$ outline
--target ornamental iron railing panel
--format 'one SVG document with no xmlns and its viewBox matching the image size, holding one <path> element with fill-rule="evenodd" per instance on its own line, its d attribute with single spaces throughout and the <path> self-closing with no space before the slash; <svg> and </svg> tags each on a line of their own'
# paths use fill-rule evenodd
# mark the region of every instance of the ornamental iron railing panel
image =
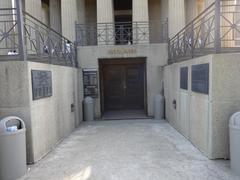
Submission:
<svg viewBox="0 0 240 180">
<path fill-rule="evenodd" d="M 70 66 L 75 66 L 77 65 L 76 60 L 76 49 L 74 44 L 69 40 L 54 30 L 50 28 L 29 14 L 25 12 L 24 13 L 24 28 L 25 36 L 26 50 L 28 58 L 31 58 L 36 56 L 49 61 L 49 63 L 54 64 Z"/>
<path fill-rule="evenodd" d="M 102 23 L 76 24 L 76 28 L 77 46 L 86 46 L 107 45 L 128 45 L 135 44 L 158 43 L 167 43 L 168 38 L 168 24 L 167 20 L 162 21 L 158 21 L 142 22 L 126 22 L 106 23 Z"/>
<path fill-rule="evenodd" d="M 46 25 L 28 13 L 22 11 L 21 1 L 16 1 L 17 8 L 10 8 L 0 9 L 0 58 L 5 59 L 11 59 L 28 60 L 59 65 L 77 67 L 76 47 L 75 44 L 70 41 L 54 30 L 50 28 Z"/>
<path fill-rule="evenodd" d="M 13 54 L 17 55 L 19 45 L 18 42 L 18 34 L 17 17 L 16 10 L 12 8 L 4 8 L 0 9 L 0 55 L 4 55 Z"/>
<path fill-rule="evenodd" d="M 209 54 L 215 53 L 236 52 L 240 51 L 240 0 L 217 0 L 212 4 L 204 11 L 184 28 L 172 38 L 169 41 L 169 64 Z"/>
</svg>

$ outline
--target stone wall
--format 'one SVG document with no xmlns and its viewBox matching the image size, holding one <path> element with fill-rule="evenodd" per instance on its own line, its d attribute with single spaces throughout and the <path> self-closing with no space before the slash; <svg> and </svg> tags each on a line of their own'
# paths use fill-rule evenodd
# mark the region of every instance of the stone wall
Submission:
<svg viewBox="0 0 240 180">
<path fill-rule="evenodd" d="M 78 74 L 78 69 L 68 67 L 29 62 L 28 65 L 28 79 L 30 80 L 29 87 L 30 99 L 31 121 L 32 134 L 33 146 L 32 145 L 33 151 L 34 162 L 40 159 L 47 153 L 62 139 L 70 134 L 75 128 L 79 126 L 82 115 L 81 111 L 82 109 L 81 105 L 82 99 L 79 95 L 78 90 L 79 92 L 78 81 L 79 81 Z M 53 95 L 49 98 L 45 98 L 38 100 L 33 101 L 32 98 L 31 70 L 46 70 L 52 72 L 52 83 Z M 74 105 L 74 110 L 75 111 L 71 112 L 71 105 Z"/>
<path fill-rule="evenodd" d="M 80 83 L 78 81 L 80 75 L 78 69 L 74 68 L 39 63 L 18 61 L 7 61 L 5 62 L 1 62 L 0 71 L 0 116 L 2 117 L 12 115 L 18 116 L 25 121 L 27 128 L 27 151 L 28 163 L 33 163 L 39 160 L 44 156 L 60 141 L 71 133 L 79 124 L 82 119 L 82 91 L 79 90 Z M 32 95 L 32 87 L 31 70 L 46 70 L 52 72 L 52 81 L 53 95 L 50 97 L 37 100 L 33 100 Z M 74 104 L 74 112 L 71 112 L 71 105 Z"/>
<path fill-rule="evenodd" d="M 170 65 L 164 68 L 164 89 L 166 101 L 166 117 L 170 124 L 193 143 L 197 147 L 210 159 L 227 158 L 229 157 L 229 147 L 228 124 L 230 116 L 235 112 L 240 110 L 240 92 L 238 91 L 240 84 L 236 79 L 240 74 L 240 64 L 238 60 L 239 54 L 221 54 L 217 55 L 210 55 Z M 192 65 L 201 64 L 205 63 L 209 63 L 209 95 L 193 92 L 191 89 L 191 69 Z M 180 89 L 180 68 L 188 66 L 188 90 Z M 175 99 L 177 103 L 176 109 L 174 108 L 173 103 Z"/>
<path fill-rule="evenodd" d="M 0 62 L 0 117 L 11 116 L 18 116 L 23 119 L 26 125 L 27 131 L 27 152 L 28 162 L 32 162 L 33 158 L 32 145 L 31 130 L 32 132 L 31 126 L 30 105 L 29 86 L 29 82 L 27 70 L 27 63 L 20 61 L 7 61 L 3 62 Z"/>
</svg>

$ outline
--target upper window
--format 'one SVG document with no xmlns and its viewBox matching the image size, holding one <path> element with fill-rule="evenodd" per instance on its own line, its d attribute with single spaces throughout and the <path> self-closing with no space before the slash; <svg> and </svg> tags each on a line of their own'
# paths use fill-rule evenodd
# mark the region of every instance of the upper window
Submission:
<svg viewBox="0 0 240 180">
<path fill-rule="evenodd" d="M 114 0 L 114 10 L 132 10 L 132 0 Z"/>
</svg>

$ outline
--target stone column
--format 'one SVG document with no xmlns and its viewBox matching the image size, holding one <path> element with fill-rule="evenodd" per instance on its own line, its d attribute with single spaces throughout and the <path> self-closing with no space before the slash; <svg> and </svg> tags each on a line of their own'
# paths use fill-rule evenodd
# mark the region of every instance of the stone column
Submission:
<svg viewBox="0 0 240 180">
<path fill-rule="evenodd" d="M 115 40 L 114 31 L 114 15 L 113 0 L 97 0 L 97 13 L 98 33 L 97 31 L 98 37 L 98 45 L 110 44 L 114 44 Z"/>
<path fill-rule="evenodd" d="M 25 0 L 25 8 L 26 12 L 27 12 L 36 18 L 40 20 L 41 20 L 42 16 L 41 9 L 42 11 L 41 6 L 42 8 L 41 0 Z"/>
<path fill-rule="evenodd" d="M 205 0 L 205 8 L 209 7 L 211 4 L 215 2 L 215 0 Z"/>
<path fill-rule="evenodd" d="M 193 20 L 198 14 L 197 0 L 185 0 L 185 4 L 186 10 L 185 9 L 186 19 L 186 24 Z"/>
<path fill-rule="evenodd" d="M 26 22 L 29 26 L 28 25 L 27 28 L 30 33 L 32 37 L 29 37 L 30 35 L 26 35 L 28 36 L 28 38 L 26 38 L 26 43 L 27 53 L 30 54 L 35 54 L 37 53 L 35 49 L 34 47 L 33 49 L 32 43 L 30 39 L 34 39 L 35 41 L 35 45 L 37 49 L 41 52 L 45 51 L 43 49 L 43 45 L 40 39 L 39 32 L 34 29 L 39 29 L 40 24 L 37 23 L 35 24 L 30 21 L 26 21 Z M 42 19 L 42 4 L 41 0 L 25 0 L 25 11 L 27 12 L 37 19 L 41 21 Z M 30 28 L 31 25 L 31 27 L 35 27 L 34 28 Z"/>
<path fill-rule="evenodd" d="M 97 23 L 113 23 L 114 21 L 114 13 L 113 4 L 113 0 L 97 0 Z"/>
<path fill-rule="evenodd" d="M 169 0 L 169 36 L 170 38 L 177 34 L 183 27 L 184 29 L 185 23 L 185 1 L 183 0 Z"/>
<path fill-rule="evenodd" d="M 85 7 L 86 9 L 85 0 L 78 0 L 77 3 L 78 17 L 78 23 L 81 24 L 85 24 L 86 23 L 86 19 L 85 21 L 86 18 L 86 16 L 85 13 L 86 15 Z"/>
<path fill-rule="evenodd" d="M 5 33 L 12 28 L 13 24 L 13 17 L 10 15 L 6 15 L 8 16 L 0 16 L 0 29 L 1 33 L 0 34 L 4 34 Z M 8 38 L 4 38 L 5 39 L 1 42 L 0 41 L 0 46 L 1 52 L 0 50 L 0 55 L 7 55 L 9 51 L 14 50 L 15 50 L 14 45 Z M 0 0 L 0 7 L 3 8 L 12 8 L 12 2 L 9 0 Z M 4 11 L 0 14 L 10 14 L 12 13 L 11 9 L 10 11 Z M 9 47 L 11 43 L 11 49 L 4 49 L 8 47 L 6 47 L 6 43 L 7 43 Z M 13 31 L 15 30 L 12 30 L 10 34 L 14 34 Z M 2 39 L 3 37 L 0 35 L 0 39 Z M 9 38 L 13 38 L 15 37 L 11 37 Z M 7 22 L 8 21 L 10 22 Z"/>
<path fill-rule="evenodd" d="M 86 20 L 86 7 L 87 1 L 89 1 L 90 0 L 86 0 L 86 3 L 85 0 L 78 0 L 77 3 L 78 16 L 78 20 L 77 24 L 79 24 L 81 28 L 78 27 L 77 29 L 78 33 L 77 31 L 77 36 L 78 36 L 76 40 L 77 40 L 79 44 L 81 42 L 82 45 L 87 45 L 89 44 L 88 40 L 90 39 L 89 36 L 88 37 L 90 31 L 89 30 L 87 25 L 86 27 L 86 23 L 89 23 Z"/>
<path fill-rule="evenodd" d="M 234 17 L 234 12 L 236 12 L 235 5 L 234 7 L 235 3 L 232 1 L 222 1 L 223 5 L 224 5 L 223 9 L 221 9 L 222 12 L 226 12 L 221 15 L 224 16 L 220 18 L 221 24 L 221 26 L 225 26 L 225 27 L 220 29 L 221 33 L 221 36 L 225 35 L 224 36 L 223 41 L 221 41 L 221 44 L 224 49 L 224 47 L 228 48 L 231 47 L 235 47 L 235 43 L 236 43 L 234 39 L 234 29 L 231 24 L 231 23 L 233 24 L 237 22 L 239 20 L 237 19 L 236 18 L 234 22 Z M 236 13 L 235 16 L 237 15 Z M 224 19 L 225 18 L 227 19 Z"/>
<path fill-rule="evenodd" d="M 8 0 L 1 0 L 0 3 L 0 7 L 3 8 L 12 8 L 12 1 Z"/>
<path fill-rule="evenodd" d="M 133 28 L 133 42 L 134 44 L 145 43 L 149 43 L 149 19 L 148 4 L 148 0 L 132 0 L 133 7 L 132 8 L 133 16 L 132 14 Z"/>
<path fill-rule="evenodd" d="M 61 24 L 61 0 L 51 0 L 49 1 L 50 17 L 50 27 L 59 33 L 61 33 L 61 27 L 62 29 Z"/>
<path fill-rule="evenodd" d="M 76 39 L 75 27 L 75 23 L 76 23 L 78 19 L 77 6 L 77 0 L 61 0 L 61 4 L 62 24 L 62 34 L 71 41 L 74 42 Z"/>
<path fill-rule="evenodd" d="M 161 3 L 161 11 L 160 9 L 161 15 L 161 19 L 165 20 L 166 19 L 168 18 L 168 2 L 169 4 L 168 0 L 161 0 L 160 5 Z"/>
<path fill-rule="evenodd" d="M 142 22 L 146 22 L 149 21 L 148 5 L 148 0 L 132 0 L 133 8 L 132 6 L 133 15 L 132 20 L 133 18 L 133 22 L 138 22 L 138 21 Z"/>
</svg>

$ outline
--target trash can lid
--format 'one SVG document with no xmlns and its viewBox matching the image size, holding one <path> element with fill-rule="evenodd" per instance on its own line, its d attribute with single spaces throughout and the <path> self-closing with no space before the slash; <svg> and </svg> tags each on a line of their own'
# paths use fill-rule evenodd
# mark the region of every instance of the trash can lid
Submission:
<svg viewBox="0 0 240 180">
<path fill-rule="evenodd" d="M 230 120 L 229 125 L 235 127 L 240 128 L 240 112 L 236 112 L 238 113 L 235 113 L 231 116 Z"/>
<path fill-rule="evenodd" d="M 88 96 L 89 97 L 87 97 L 84 99 L 85 103 L 93 103 L 93 98 Z"/>
<path fill-rule="evenodd" d="M 11 132 L 22 130 L 25 130 L 25 124 L 23 120 L 18 117 L 14 116 L 8 116 L 10 117 L 6 117 L 0 120 L 0 135 L 2 134 L 9 133 L 9 130 L 11 130 Z"/>
</svg>

